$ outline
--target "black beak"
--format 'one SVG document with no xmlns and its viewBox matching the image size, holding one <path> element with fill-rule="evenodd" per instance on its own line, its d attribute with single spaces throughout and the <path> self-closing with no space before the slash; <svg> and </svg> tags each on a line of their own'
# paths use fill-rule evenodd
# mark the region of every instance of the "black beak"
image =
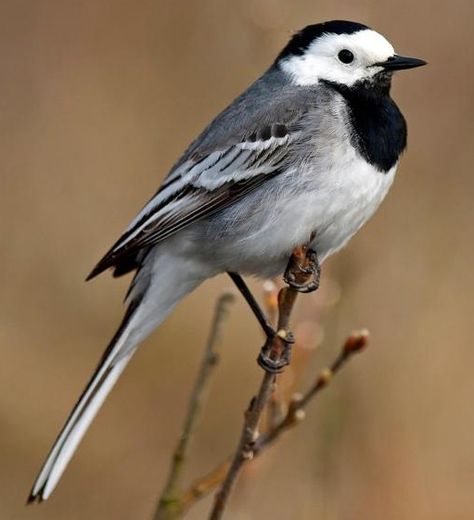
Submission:
<svg viewBox="0 0 474 520">
<path fill-rule="evenodd" d="M 383 62 L 376 63 L 375 66 L 380 66 L 389 71 L 401 70 L 414 68 L 426 65 L 428 63 L 421 59 L 416 58 L 397 55 L 393 55 Z"/>
</svg>

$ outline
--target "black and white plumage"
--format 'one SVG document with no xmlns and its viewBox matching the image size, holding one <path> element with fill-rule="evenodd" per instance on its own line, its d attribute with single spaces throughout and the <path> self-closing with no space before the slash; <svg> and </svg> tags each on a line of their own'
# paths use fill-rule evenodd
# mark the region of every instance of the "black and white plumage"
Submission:
<svg viewBox="0 0 474 520">
<path fill-rule="evenodd" d="M 392 71 L 424 65 L 422 60 L 398 56 L 384 37 L 363 25 L 344 21 L 334 21 L 306 27 L 292 38 L 268 71 L 216 118 L 190 146 L 166 178 L 158 191 L 91 273 L 89 279 L 111 267 L 117 276 L 136 270 L 127 298 L 129 307 L 121 326 L 112 340 L 91 380 L 73 410 L 35 481 L 29 501 L 43 500 L 49 497 L 93 418 L 141 341 L 162 322 L 180 300 L 206 279 L 226 271 L 263 277 L 281 274 L 294 247 L 310 242 L 321 262 L 344 245 L 377 209 L 392 183 L 400 156 L 406 146 L 406 123 L 389 93 Z"/>
</svg>

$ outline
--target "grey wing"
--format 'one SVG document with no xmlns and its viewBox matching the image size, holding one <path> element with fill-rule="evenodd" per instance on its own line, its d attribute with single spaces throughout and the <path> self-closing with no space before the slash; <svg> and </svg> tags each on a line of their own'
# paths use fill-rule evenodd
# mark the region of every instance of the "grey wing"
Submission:
<svg viewBox="0 0 474 520">
<path fill-rule="evenodd" d="M 92 278 L 110 267 L 115 267 L 114 275 L 118 276 L 139 267 L 140 259 L 149 248 L 200 219 L 204 218 L 232 204 L 279 173 L 301 137 L 300 121 L 304 115 L 307 103 L 301 103 L 301 96 L 295 99 L 294 93 L 288 92 L 291 111 L 283 109 L 265 110 L 266 118 L 258 114 L 259 110 L 253 110 L 252 122 L 246 113 L 246 97 L 242 96 L 227 110 L 218 117 L 189 148 L 179 163 L 172 169 L 159 190 L 132 222 L 125 232 L 100 261 L 86 279 Z M 246 127 L 239 130 L 232 127 L 232 121 L 242 124 L 242 119 L 246 119 Z M 267 124 L 269 111 L 275 119 L 273 123 Z M 280 106 L 285 105 L 279 91 Z"/>
<path fill-rule="evenodd" d="M 190 159 L 180 166 L 175 174 L 166 180 L 163 186 L 133 221 L 126 231 L 97 265 L 88 277 L 90 279 L 110 267 L 119 267 L 118 275 L 134 268 L 136 253 L 156 244 L 194 222 L 220 210 L 235 202 L 270 178 L 277 174 L 286 157 L 293 136 L 288 133 L 284 136 L 278 137 L 271 136 L 267 141 L 243 142 L 200 158 Z M 281 134 L 286 127 L 280 124 L 272 127 L 273 132 Z"/>
</svg>

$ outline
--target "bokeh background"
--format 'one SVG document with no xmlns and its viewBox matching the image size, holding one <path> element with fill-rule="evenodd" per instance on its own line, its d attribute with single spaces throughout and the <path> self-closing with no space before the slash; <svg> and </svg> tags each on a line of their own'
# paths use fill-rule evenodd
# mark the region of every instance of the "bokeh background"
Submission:
<svg viewBox="0 0 474 520">
<path fill-rule="evenodd" d="M 228 519 L 434 519 L 465 520 L 474 518 L 473 255 L 474 251 L 473 96 L 472 0 L 308 0 L 172 1 L 149 0 L 1 0 L 0 5 L 0 233 L 0 519 L 149 519 L 165 476 L 217 295 L 230 283 L 224 276 L 208 283 L 187 299 L 142 348 L 99 414 L 50 502 L 28 508 L 23 504 L 38 468 L 119 320 L 128 279 L 113 280 L 106 275 L 87 285 L 82 279 L 152 193 L 178 155 L 206 123 L 269 65 L 291 33 L 309 23 L 336 18 L 361 20 L 386 35 L 400 52 L 426 58 L 430 67 L 397 75 L 392 92 L 409 121 L 409 148 L 392 191 L 378 214 L 344 251 L 326 263 L 321 293 L 300 299 L 300 326 L 309 336 L 305 367 L 286 374 L 286 385 L 302 388 L 333 358 L 345 336 L 354 328 L 368 327 L 372 334 L 371 348 L 352 363 L 310 409 L 307 420 L 246 472 L 229 508 Z M 233 449 L 239 435 L 242 413 L 262 374 L 254 362 L 262 338 L 246 307 L 239 299 L 226 326 L 222 358 L 209 401 L 194 439 L 186 476 L 188 482 L 214 466 Z M 191 519 L 205 518 L 211 501 L 207 498 L 187 516 Z"/>
</svg>

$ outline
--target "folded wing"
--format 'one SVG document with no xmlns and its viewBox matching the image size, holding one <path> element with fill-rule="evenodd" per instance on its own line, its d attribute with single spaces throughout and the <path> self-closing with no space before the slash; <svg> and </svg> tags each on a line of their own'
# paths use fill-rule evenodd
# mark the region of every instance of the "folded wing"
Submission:
<svg viewBox="0 0 474 520">
<path fill-rule="evenodd" d="M 133 221 L 125 232 L 91 272 L 87 279 L 92 278 L 110 267 L 115 267 L 120 275 L 134 267 L 135 259 L 140 252 L 156 244 L 196 221 L 212 214 L 234 203 L 242 197 L 279 173 L 299 132 L 284 124 L 278 123 L 261 128 L 240 142 L 206 154 L 196 153 L 172 170 L 159 190 Z"/>
</svg>

